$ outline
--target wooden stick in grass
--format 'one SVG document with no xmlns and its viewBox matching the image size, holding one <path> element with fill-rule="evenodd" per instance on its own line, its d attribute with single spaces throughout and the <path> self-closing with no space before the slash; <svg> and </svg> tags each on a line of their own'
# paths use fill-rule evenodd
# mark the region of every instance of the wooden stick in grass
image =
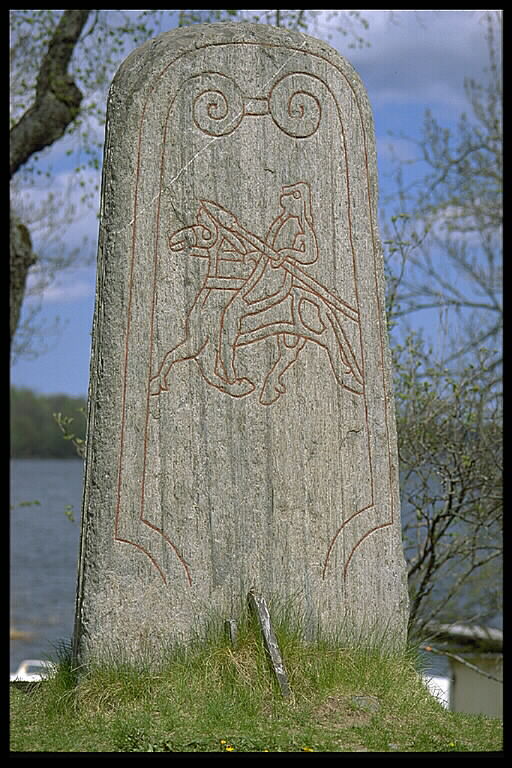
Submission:
<svg viewBox="0 0 512 768">
<path fill-rule="evenodd" d="M 263 636 L 265 647 L 267 651 L 282 695 L 287 698 L 291 695 L 286 672 L 276 637 L 272 628 L 268 608 L 264 597 L 252 590 L 248 594 L 249 605 L 257 619 Z"/>
</svg>

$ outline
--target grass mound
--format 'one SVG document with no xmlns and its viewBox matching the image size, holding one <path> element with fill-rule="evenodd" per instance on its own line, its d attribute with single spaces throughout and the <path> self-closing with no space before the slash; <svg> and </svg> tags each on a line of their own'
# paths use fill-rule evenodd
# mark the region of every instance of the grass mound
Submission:
<svg viewBox="0 0 512 768">
<path fill-rule="evenodd" d="M 275 627 L 293 696 L 283 699 L 273 677 L 258 629 L 249 615 L 239 626 L 237 645 L 233 649 L 220 626 L 210 633 L 209 639 L 172 652 L 158 664 L 98 663 L 79 673 L 73 670 L 69 655 L 60 653 L 57 676 L 28 691 L 11 690 L 11 751 L 24 752 L 329 752 L 500 751 L 502 747 L 502 724 L 499 720 L 447 712 L 428 692 L 419 676 L 413 651 L 397 655 L 384 654 L 375 649 L 357 650 L 340 647 L 327 641 L 304 645 L 300 632 L 287 621 Z"/>
</svg>

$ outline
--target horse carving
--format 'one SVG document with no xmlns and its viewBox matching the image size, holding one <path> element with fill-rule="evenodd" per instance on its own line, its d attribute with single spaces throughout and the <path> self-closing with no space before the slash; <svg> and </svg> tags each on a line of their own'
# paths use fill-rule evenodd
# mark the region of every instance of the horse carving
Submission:
<svg viewBox="0 0 512 768">
<path fill-rule="evenodd" d="M 169 375 L 173 366 L 187 360 L 195 360 L 205 380 L 221 391 L 236 398 L 248 395 L 256 389 L 254 382 L 239 375 L 237 369 L 237 352 L 241 347 L 269 338 L 275 339 L 276 349 L 275 361 L 265 375 L 259 398 L 261 405 L 270 405 L 287 391 L 283 377 L 309 341 L 325 349 L 337 383 L 352 392 L 362 395 L 364 386 L 361 365 L 350 341 L 351 333 L 346 332 L 346 323 L 359 324 L 358 310 L 335 296 L 302 268 L 318 261 L 319 255 L 312 214 L 310 189 L 306 181 L 281 187 L 280 212 L 271 225 L 264 240 L 240 225 L 233 213 L 211 201 L 201 200 L 194 224 L 170 235 L 168 243 L 171 251 L 208 259 L 208 271 L 186 319 L 184 340 L 166 353 L 150 383 L 150 395 L 157 396 L 169 389 Z"/>
</svg>

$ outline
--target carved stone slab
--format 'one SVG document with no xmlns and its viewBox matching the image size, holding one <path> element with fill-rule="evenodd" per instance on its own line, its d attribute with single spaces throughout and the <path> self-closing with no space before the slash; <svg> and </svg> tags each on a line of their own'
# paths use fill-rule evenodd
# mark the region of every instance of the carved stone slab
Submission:
<svg viewBox="0 0 512 768">
<path fill-rule="evenodd" d="M 89 408 L 89 427 L 74 649 L 81 660 L 115 648 L 132 656 L 199 632 L 211 613 L 232 617 L 250 588 L 291 603 L 304 619 L 307 632 L 340 630 L 350 640 L 386 633 L 388 642 L 404 642 L 407 613 L 407 591 L 401 540 L 395 428 L 384 308 L 383 265 L 377 226 L 377 178 L 372 115 L 365 91 L 353 68 L 328 45 L 305 35 L 260 25 L 223 23 L 173 30 L 145 44 L 126 59 L 112 82 L 108 103 Z"/>
</svg>

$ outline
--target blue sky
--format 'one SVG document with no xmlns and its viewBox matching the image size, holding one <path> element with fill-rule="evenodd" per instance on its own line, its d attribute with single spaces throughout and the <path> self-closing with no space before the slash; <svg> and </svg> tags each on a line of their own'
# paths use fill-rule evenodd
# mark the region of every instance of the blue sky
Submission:
<svg viewBox="0 0 512 768">
<path fill-rule="evenodd" d="M 353 64 L 366 86 L 374 113 L 376 133 L 381 197 L 390 191 L 390 145 L 406 161 L 414 156 L 414 144 L 398 136 L 402 133 L 413 138 L 419 138 L 424 112 L 428 107 L 441 123 L 450 126 L 467 107 L 464 91 L 464 77 L 480 78 L 488 59 L 482 11 L 384 11 L 364 11 L 370 27 L 364 34 L 371 47 L 347 48 L 347 38 L 335 35 L 328 41 Z M 40 321 L 51 328 L 56 316 L 60 322 L 60 330 L 43 332 L 42 346 L 47 350 L 34 359 L 19 359 L 11 368 L 11 384 L 18 387 L 27 387 L 41 393 L 64 393 L 72 395 L 87 395 L 92 321 L 94 306 L 95 278 L 94 264 L 64 270 L 44 291 Z M 96 212 L 99 202 L 98 197 L 91 208 L 83 208 L 76 223 L 66 233 L 67 242 L 79 245 L 84 235 L 89 236 L 89 251 L 94 253 L 98 227 Z M 70 172 L 70 161 L 56 145 L 54 164 L 55 179 L 51 182 L 63 189 Z M 24 312 L 29 312 L 33 299 L 26 301 Z"/>
</svg>

